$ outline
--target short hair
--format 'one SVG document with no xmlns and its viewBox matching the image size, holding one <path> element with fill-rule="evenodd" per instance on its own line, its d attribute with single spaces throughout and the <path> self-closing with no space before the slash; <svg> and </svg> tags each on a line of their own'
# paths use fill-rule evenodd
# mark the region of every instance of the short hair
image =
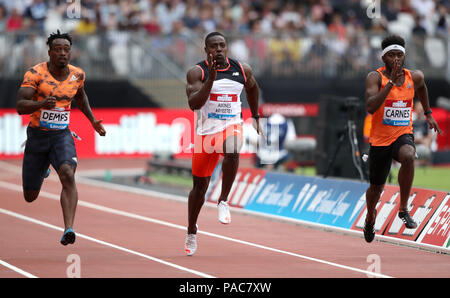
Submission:
<svg viewBox="0 0 450 298">
<path fill-rule="evenodd" d="M 226 39 L 224 35 L 222 33 L 218 32 L 212 32 L 208 34 L 205 38 L 205 46 L 207 46 L 207 43 L 208 39 L 214 36 L 222 36 L 225 40 L 226 42 Z"/>
<path fill-rule="evenodd" d="M 57 29 L 57 33 L 51 33 L 47 40 L 47 44 L 49 47 L 50 50 L 52 43 L 55 39 L 65 39 L 69 41 L 71 46 L 72 44 L 72 40 L 71 36 L 67 33 L 62 33 L 58 30 Z"/>
<path fill-rule="evenodd" d="M 387 47 L 394 44 L 401 45 L 399 46 L 405 47 L 405 41 L 401 36 L 397 35 L 390 35 L 388 36 L 382 40 L 381 46 L 383 51 L 386 47 Z"/>
</svg>

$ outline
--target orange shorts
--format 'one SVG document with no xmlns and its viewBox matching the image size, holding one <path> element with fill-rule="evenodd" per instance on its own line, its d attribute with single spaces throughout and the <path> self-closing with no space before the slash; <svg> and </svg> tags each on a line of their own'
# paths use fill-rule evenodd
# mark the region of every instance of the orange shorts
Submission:
<svg viewBox="0 0 450 298">
<path fill-rule="evenodd" d="M 224 155 L 223 144 L 226 139 L 231 136 L 237 136 L 242 142 L 243 138 L 242 125 L 237 124 L 228 126 L 224 131 L 209 135 L 199 135 L 195 134 L 194 147 L 194 151 L 192 161 L 192 175 L 199 177 L 211 177 L 214 170 L 221 155 Z"/>
</svg>

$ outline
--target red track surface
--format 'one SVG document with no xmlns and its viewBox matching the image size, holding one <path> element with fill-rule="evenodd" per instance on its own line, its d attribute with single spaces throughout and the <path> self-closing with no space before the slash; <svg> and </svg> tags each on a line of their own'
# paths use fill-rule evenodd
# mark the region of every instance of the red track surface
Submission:
<svg viewBox="0 0 450 298">
<path fill-rule="evenodd" d="M 190 258 L 184 254 L 185 227 L 187 220 L 187 200 L 172 200 L 120 190 L 114 190 L 77 181 L 79 200 L 74 228 L 78 234 L 75 244 L 64 247 L 59 243 L 63 226 L 61 208 L 58 200 L 61 186 L 54 171 L 45 181 L 39 198 L 31 204 L 24 201 L 21 191 L 21 160 L 16 160 L 0 161 L 0 277 L 23 277 L 29 274 L 39 277 L 66 277 L 70 263 L 66 259 L 73 254 L 79 256 L 81 277 L 149 277 L 188 278 L 207 277 L 238 278 L 367 277 L 372 263 L 369 257 L 375 255 L 380 259 L 379 267 L 381 276 L 398 277 L 450 277 L 450 256 L 377 241 L 367 245 L 362 238 L 308 228 L 293 224 L 244 214 L 232 210 L 232 223 L 224 226 L 218 222 L 216 208 L 204 206 L 199 218 L 198 251 Z M 106 160 L 80 160 L 78 172 L 89 169 L 145 168 L 145 159 L 132 159 Z"/>
</svg>

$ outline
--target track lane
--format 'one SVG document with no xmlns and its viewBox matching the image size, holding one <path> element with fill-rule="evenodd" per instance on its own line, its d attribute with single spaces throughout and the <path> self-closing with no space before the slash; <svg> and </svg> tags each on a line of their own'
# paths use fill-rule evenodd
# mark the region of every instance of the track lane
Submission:
<svg viewBox="0 0 450 298">
<path fill-rule="evenodd" d="M 125 244 L 129 247 L 178 264 L 219 277 L 366 277 L 365 273 L 356 272 L 247 245 L 199 233 L 199 249 L 194 257 L 185 257 L 183 249 L 184 235 L 185 231 L 133 218 L 101 212 L 79 205 L 76 218 L 76 230 L 118 244 Z M 448 276 L 450 269 L 442 260 L 448 256 L 435 254 L 415 249 L 377 242 L 368 245 L 361 238 L 305 228 L 300 226 L 246 215 L 233 212 L 233 221 L 231 225 L 225 226 L 218 223 L 215 208 L 204 207 L 199 219 L 200 230 L 297 254 L 363 270 L 367 270 L 370 265 L 366 258 L 373 253 L 380 257 L 382 273 L 391 276 L 407 277 L 430 276 Z M 184 227 L 187 216 L 186 202 L 181 202 L 101 188 L 78 182 L 79 196 L 80 200 L 175 224 Z M 54 207 L 50 213 L 49 208 L 33 206 L 25 203 L 17 190 L 17 201 L 2 200 L 0 207 L 7 203 L 10 208 L 20 211 L 22 205 L 29 205 L 25 214 L 52 221 L 58 225 L 62 218 L 59 202 L 53 200 Z M 60 186 L 58 180 L 46 180 L 43 190 L 57 197 L 60 191 Z M 18 175 L 11 175 L 7 182 L 20 185 Z M 423 260 L 424 264 L 418 272 L 417 260 Z M 50 200 L 42 197 L 37 200 L 48 201 L 43 205 L 49 204 Z M 0 195 L 5 191 L 1 188 Z"/>
</svg>

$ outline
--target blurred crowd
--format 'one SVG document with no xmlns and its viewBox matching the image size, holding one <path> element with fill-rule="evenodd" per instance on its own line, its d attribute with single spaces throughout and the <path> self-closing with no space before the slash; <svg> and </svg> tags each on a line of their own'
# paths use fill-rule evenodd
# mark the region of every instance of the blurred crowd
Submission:
<svg viewBox="0 0 450 298">
<path fill-rule="evenodd" d="M 270 34 L 280 30 L 293 30 L 310 35 L 322 34 L 329 30 L 344 39 L 353 30 L 361 26 L 366 30 L 387 30 L 390 23 L 396 21 L 400 14 L 409 14 L 414 20 L 414 30 L 429 34 L 448 35 L 449 27 L 450 0 L 280 0 L 13 0 L 0 0 L 0 31 L 14 31 L 30 29 L 44 30 L 48 22 L 76 21 L 75 30 L 81 34 L 90 34 L 103 30 L 144 30 L 150 33 L 170 34 L 182 30 L 205 32 L 219 30 L 227 33 L 232 32 L 242 33 L 259 32 Z"/>
<path fill-rule="evenodd" d="M 450 30 L 450 0 L 248 0 L 13 0 L 0 0 L 0 33 L 9 33 L 32 32 L 38 36 L 45 36 L 59 28 L 79 36 L 89 36 L 104 33 L 127 32 L 145 34 L 151 38 L 158 37 L 158 41 L 151 44 L 156 47 L 165 48 L 168 56 L 183 69 L 191 62 L 178 54 L 184 51 L 193 39 L 201 40 L 207 32 L 220 31 L 230 36 L 229 45 L 232 52 L 237 58 L 246 62 L 255 63 L 257 70 L 262 71 L 269 69 L 272 73 L 289 75 L 300 70 L 308 73 L 313 70 L 321 69 L 331 77 L 343 67 L 364 71 L 371 67 L 370 62 L 372 41 L 366 36 L 381 35 L 387 32 L 398 33 L 406 37 L 412 36 L 435 37 L 447 40 Z M 113 44 L 121 40 L 115 35 L 108 41 Z M 330 62 L 334 68 L 329 67 Z"/>
</svg>

